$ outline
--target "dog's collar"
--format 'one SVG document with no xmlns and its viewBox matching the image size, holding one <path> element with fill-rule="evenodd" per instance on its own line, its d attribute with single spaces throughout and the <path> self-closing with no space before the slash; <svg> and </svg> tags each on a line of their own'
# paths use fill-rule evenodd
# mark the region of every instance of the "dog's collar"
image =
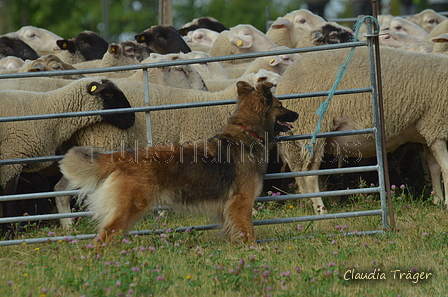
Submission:
<svg viewBox="0 0 448 297">
<path fill-rule="evenodd" d="M 254 137 L 258 139 L 261 143 L 264 143 L 264 139 L 263 139 L 257 135 L 254 131 L 249 130 L 246 126 L 239 124 L 235 124 L 240 127 L 244 130 L 246 131 Z"/>
</svg>

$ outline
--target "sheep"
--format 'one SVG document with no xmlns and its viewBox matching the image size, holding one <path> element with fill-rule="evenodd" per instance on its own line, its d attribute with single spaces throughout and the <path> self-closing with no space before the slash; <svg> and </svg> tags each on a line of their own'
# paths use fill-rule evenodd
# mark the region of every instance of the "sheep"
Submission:
<svg viewBox="0 0 448 297">
<path fill-rule="evenodd" d="M 7 57 L 0 59 L 0 69 L 7 69 L 5 70 L 17 69 L 23 66 L 24 62 L 21 58 L 13 56 L 7 56 Z"/>
<path fill-rule="evenodd" d="M 30 46 L 18 38 L 17 34 L 12 33 L 0 36 L 0 59 L 9 56 L 13 56 L 21 58 L 23 60 L 29 59 L 32 60 L 37 59 L 39 56 Z"/>
<path fill-rule="evenodd" d="M 18 68 L 7 70 L 4 72 L 0 72 L 1 73 L 17 73 L 15 72 L 22 73 L 27 72 L 46 71 L 67 70 L 71 70 L 76 69 L 70 64 L 66 63 L 56 56 L 57 55 L 50 54 L 40 57 L 35 60 L 27 60 Z M 77 79 L 85 77 L 81 74 L 72 74 L 70 75 L 63 75 L 57 77 L 67 79 Z"/>
<path fill-rule="evenodd" d="M 226 71 L 223 67 L 219 62 L 206 62 L 208 63 L 189 64 L 196 69 L 202 78 L 207 79 L 230 79 L 230 78 Z M 162 59 L 169 60 L 183 60 L 190 59 L 207 58 L 211 56 L 203 52 L 193 51 L 188 53 L 171 54 L 163 55 L 157 54 L 155 53 L 151 54 L 151 59 L 161 61 Z"/>
<path fill-rule="evenodd" d="M 99 77 L 95 78 L 85 78 L 77 80 L 62 88 L 48 92 L 6 91 L 0 92 L 0 99 L 2 103 L 2 108 L 0 112 L 0 117 L 17 116 L 35 114 L 60 113 L 66 112 L 95 110 L 130 107 L 129 102 L 121 90 L 111 81 L 104 78 Z M 104 121 L 121 129 L 126 129 L 132 126 L 135 120 L 135 114 L 131 112 L 118 115 L 110 115 L 62 118 L 58 119 L 9 122 L 3 123 L 0 133 L 0 159 L 15 159 L 54 155 L 57 149 L 74 134 L 78 131 L 93 124 Z M 52 162 L 4 165 L 0 167 L 0 185 L 3 189 L 3 194 L 15 194 L 17 182 L 21 172 L 37 172 L 50 166 Z M 15 211 L 15 200 L 3 204 L 4 217 L 18 215 Z"/>
<path fill-rule="evenodd" d="M 389 28 L 388 29 L 393 32 L 399 32 L 411 35 L 412 36 L 421 40 L 425 40 L 429 34 L 416 24 L 401 17 L 394 17 L 390 22 Z"/>
<path fill-rule="evenodd" d="M 52 32 L 42 28 L 38 28 L 33 26 L 24 26 L 15 32 L 20 40 L 24 41 L 26 43 L 37 52 L 38 55 L 42 56 L 48 54 L 55 54 L 60 52 L 61 50 L 57 45 L 56 40 L 62 40 L 63 38 L 59 36 Z"/>
<path fill-rule="evenodd" d="M 440 14 L 436 12 L 432 9 L 426 9 L 412 16 L 409 20 L 417 25 L 422 28 L 425 32 L 429 33 L 439 24 L 443 21 L 447 19 L 447 17 Z"/>
<path fill-rule="evenodd" d="M 28 72 L 47 71 L 68 70 L 72 70 L 77 69 L 70 64 L 63 61 L 57 56 L 53 54 L 48 54 L 28 63 L 20 68 L 18 72 Z M 77 79 L 85 77 L 81 74 L 72 74 L 68 75 L 62 75 L 57 78 L 64 79 Z"/>
<path fill-rule="evenodd" d="M 277 45 L 273 42 L 262 32 L 251 25 L 247 24 L 240 24 L 226 31 L 222 31 L 213 44 L 212 47 L 208 53 L 212 57 L 228 55 L 249 53 L 256 52 L 268 51 L 277 47 Z M 240 59 L 236 60 L 231 60 L 222 63 L 231 64 L 237 64 L 253 60 L 254 59 Z"/>
<path fill-rule="evenodd" d="M 430 55 L 423 53 L 410 52 L 388 47 L 380 47 L 383 86 L 385 127 L 387 152 L 406 142 L 419 142 L 427 145 L 441 167 L 446 190 L 448 185 L 448 153 L 446 147 L 448 136 L 448 125 L 446 115 L 448 111 L 448 89 L 444 88 L 448 74 L 448 59 L 438 55 Z M 324 52 L 326 59 L 322 59 L 322 53 L 304 53 L 283 75 L 276 89 L 276 95 L 329 90 L 334 82 L 333 77 L 340 66 L 346 62 L 349 49 Z M 317 139 L 313 145 L 313 155 L 310 156 L 302 141 L 281 144 L 279 148 L 284 159 L 293 171 L 313 170 L 319 169 L 324 152 L 344 158 L 348 156 L 362 158 L 376 155 L 372 135 L 358 135 L 321 139 Z M 334 96 L 321 123 L 320 132 L 338 131 L 373 127 L 371 93 Z M 368 48 L 357 48 L 348 66 L 347 71 L 338 88 L 344 89 L 370 86 Z M 301 116 L 291 133 L 296 134 L 315 133 L 317 120 L 315 113 L 322 101 L 322 98 L 310 98 L 305 101 L 288 100 L 284 103 L 285 107 L 298 111 Z M 319 188 L 317 176 L 296 178 L 300 192 L 318 192 Z M 317 213 L 324 213 L 322 200 L 314 197 L 314 208 Z M 435 176 L 433 186 L 438 196 L 443 198 L 440 184 Z M 434 172 L 433 165 L 430 171 Z"/>
<path fill-rule="evenodd" d="M 445 33 L 448 33 L 448 20 L 444 20 L 435 27 L 428 35 L 427 39 L 430 40 L 430 39 L 438 36 Z"/>
<path fill-rule="evenodd" d="M 183 37 L 186 42 L 191 44 L 195 44 L 195 43 L 207 45 L 211 47 L 219 35 L 219 32 L 203 28 L 202 28 L 191 31 L 190 31 Z"/>
<path fill-rule="evenodd" d="M 202 77 L 193 65 L 186 64 L 188 65 L 177 65 L 166 67 L 148 68 L 148 80 L 151 82 L 156 84 L 178 88 L 194 89 L 199 90 L 208 90 Z M 171 54 L 161 55 L 153 53 L 150 57 L 142 61 L 142 64 L 148 64 L 167 61 L 178 60 L 182 54 Z M 139 70 L 133 75 L 129 77 L 129 80 L 138 81 L 143 81 L 143 71 Z"/>
<path fill-rule="evenodd" d="M 418 51 L 429 53 L 431 53 L 433 49 L 432 45 L 405 33 L 388 31 L 389 30 L 380 32 L 378 39 L 379 39 L 379 45 L 386 46 L 403 49 L 403 50 Z"/>
<path fill-rule="evenodd" d="M 431 41 L 435 43 L 434 45 L 433 52 L 434 53 L 446 55 L 448 55 L 448 33 L 445 33 L 431 39 Z"/>
<path fill-rule="evenodd" d="M 200 51 L 205 53 L 209 52 L 214 42 L 220 34 L 218 32 L 207 29 L 201 28 L 202 29 L 197 29 L 193 31 L 190 31 L 183 37 L 189 47 L 193 51 Z"/>
<path fill-rule="evenodd" d="M 153 26 L 145 30 L 141 33 L 135 36 L 135 40 L 139 43 L 143 43 L 153 51 L 160 54 L 177 53 L 182 52 L 186 53 L 191 51 L 191 50 L 186 43 L 182 37 L 173 26 L 163 25 L 159 25 L 157 26 Z"/>
<path fill-rule="evenodd" d="M 180 29 L 177 31 L 183 36 L 187 35 L 189 31 L 198 30 L 196 29 L 203 28 L 211 30 L 212 30 L 219 33 L 225 30 L 228 30 L 227 27 L 214 18 L 210 17 L 203 17 L 195 19 L 193 21 L 186 24 Z"/>
<path fill-rule="evenodd" d="M 299 9 L 291 12 L 282 17 L 277 18 L 266 33 L 267 37 L 273 41 L 277 46 L 285 46 L 291 48 L 312 46 L 311 31 L 327 24 L 327 22 L 321 17 L 305 9 Z"/>
<path fill-rule="evenodd" d="M 224 68 L 231 78 L 237 78 L 245 74 L 249 73 L 256 72 L 261 69 L 268 70 L 282 75 L 288 66 L 289 67 L 299 56 L 299 54 L 294 53 L 292 54 L 286 54 L 269 56 L 259 57 L 252 61 L 244 63 L 233 65 L 227 64 L 223 64 Z M 281 46 L 273 49 L 276 50 L 287 49 L 286 47 Z"/>
<path fill-rule="evenodd" d="M 58 40 L 56 43 L 62 51 L 62 52 L 57 55 L 66 62 L 71 64 L 98 59 L 101 59 L 108 48 L 109 43 L 101 37 L 96 33 L 91 31 L 85 30 L 78 34 L 75 38 Z"/>
<path fill-rule="evenodd" d="M 271 89 L 271 93 L 275 94 L 275 89 L 279 81 L 281 76 L 277 73 L 263 69 L 261 69 L 257 72 L 247 73 L 236 79 L 206 79 L 205 82 L 209 91 L 213 92 L 220 91 L 229 87 L 232 85 L 236 84 L 236 82 L 240 80 L 250 82 L 255 85 L 259 82 L 264 81 L 272 83 L 274 85 Z"/>
<path fill-rule="evenodd" d="M 352 39 L 354 35 L 352 30 L 346 27 L 345 27 L 333 22 L 331 22 L 326 24 L 311 31 L 312 44 L 317 45 L 344 43 L 348 42 Z"/>
</svg>

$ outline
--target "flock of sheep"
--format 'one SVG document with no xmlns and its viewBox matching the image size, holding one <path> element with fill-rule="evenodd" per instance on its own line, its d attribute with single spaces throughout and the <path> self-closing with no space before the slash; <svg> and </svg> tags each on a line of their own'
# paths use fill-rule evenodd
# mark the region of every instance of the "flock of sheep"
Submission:
<svg viewBox="0 0 448 297">
<path fill-rule="evenodd" d="M 1 75 L 10 73 L 100 68 L 222 56 L 353 41 L 353 29 L 326 20 L 302 8 L 278 18 L 265 34 L 249 24 L 242 24 L 228 29 L 216 20 L 208 17 L 196 19 L 178 30 L 170 26 L 154 26 L 135 36 L 135 40 L 112 45 L 93 32 L 85 31 L 70 39 L 65 39 L 45 29 L 28 26 L 0 37 L 0 98 L 2 106 L 0 117 L 72 112 L 145 106 L 142 82 L 145 77 L 142 69 L 96 73 L 92 72 L 56 75 L 49 77 L 5 78 Z M 443 195 L 441 177 L 443 175 L 444 188 L 448 188 L 448 153 L 446 142 L 448 134 L 448 91 L 445 86 L 448 75 L 448 19 L 432 10 L 426 10 L 408 19 L 390 16 L 379 16 L 379 35 L 385 104 L 385 121 L 388 152 L 407 142 L 417 142 L 425 145 L 434 190 L 440 199 L 433 202 L 448 204 L 448 194 Z M 338 67 L 344 63 L 348 55 L 347 49 L 295 54 L 272 55 L 248 59 L 147 68 L 151 105 L 159 105 L 236 99 L 236 81 L 241 80 L 254 84 L 264 81 L 272 82 L 277 95 L 329 90 L 333 83 Z M 62 155 L 72 146 L 94 146 L 110 150 L 147 144 L 146 118 L 143 112 L 124 113 L 1 123 L 0 136 L 0 160 Z M 197 108 L 173 109 L 151 112 L 153 144 L 181 142 L 207 138 L 215 134 L 226 121 L 233 109 L 232 104 Z M 375 156 L 375 147 L 369 135 L 359 135 L 317 140 L 314 145 L 314 155 L 310 156 L 303 141 L 279 144 L 278 149 L 283 160 L 292 171 L 319 169 L 324 154 L 341 154 L 341 148 L 347 156 Z M 370 94 L 352 94 L 335 97 L 328 109 L 321 128 L 321 132 L 361 129 L 373 126 Z M 60 175 L 56 162 L 6 164 L 0 166 L 0 185 L 3 195 L 28 192 L 26 174 L 35 174 L 43 178 Z M 292 132 L 296 135 L 314 133 L 317 119 L 315 112 L 324 98 L 318 97 L 302 100 L 285 100 L 284 106 L 301 114 Z M 344 89 L 370 86 L 368 71 L 370 66 L 366 47 L 356 49 L 339 88 Z M 319 184 L 317 176 L 295 178 L 300 192 L 319 192 Z M 17 201 L 3 202 L 3 216 L 17 216 L 28 210 Z M 59 212 L 70 212 L 69 197 L 60 197 L 56 199 Z M 312 198 L 316 214 L 327 213 L 321 198 Z M 66 181 L 62 178 L 54 187 L 56 191 L 66 189 Z M 61 219 L 62 227 L 69 227 L 71 220 Z M 362 29 L 356 38 L 365 39 Z"/>
</svg>

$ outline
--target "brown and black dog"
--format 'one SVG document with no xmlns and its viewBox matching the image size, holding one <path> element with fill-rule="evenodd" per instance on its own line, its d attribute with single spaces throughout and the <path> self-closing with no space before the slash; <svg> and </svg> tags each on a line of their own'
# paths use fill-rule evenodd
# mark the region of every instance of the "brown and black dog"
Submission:
<svg viewBox="0 0 448 297">
<path fill-rule="evenodd" d="M 62 172 L 74 188 L 79 188 L 86 193 L 93 188 L 93 192 L 87 194 L 86 204 L 99 222 L 98 241 L 108 243 L 122 231 L 124 235 L 140 217 L 146 214 L 151 207 L 159 205 L 173 206 L 174 211 L 185 211 L 214 214 L 222 224 L 224 234 L 233 243 L 244 242 L 255 243 L 255 238 L 252 220 L 252 209 L 254 201 L 261 192 L 264 174 L 267 166 L 268 153 L 274 142 L 275 131 L 289 131 L 290 125 L 285 122 L 294 122 L 298 117 L 297 113 L 282 107 L 281 103 L 270 91 L 272 83 L 262 83 L 256 89 L 246 82 L 238 81 L 237 85 L 238 95 L 236 110 L 219 133 L 210 139 L 182 144 L 148 147 L 141 150 L 127 150 L 106 154 L 90 147 L 73 147 L 59 163 Z"/>
</svg>

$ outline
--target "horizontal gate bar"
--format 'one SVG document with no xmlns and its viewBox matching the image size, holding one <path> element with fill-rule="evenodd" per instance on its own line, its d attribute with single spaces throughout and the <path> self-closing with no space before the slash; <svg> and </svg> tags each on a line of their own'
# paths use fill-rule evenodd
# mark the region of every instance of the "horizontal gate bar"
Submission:
<svg viewBox="0 0 448 297">
<path fill-rule="evenodd" d="M 330 191 L 311 193 L 295 194 L 291 194 L 276 196 L 262 196 L 257 198 L 254 202 L 282 201 L 319 197 L 324 197 L 346 195 L 350 195 L 366 193 L 378 193 L 381 189 L 378 187 L 369 187 L 371 188 L 351 189 Z M 35 215 L 12 217 L 0 218 L 0 223 L 11 223 L 32 221 L 41 220 L 48 220 L 64 218 L 85 217 L 92 216 L 92 212 L 76 212 L 72 213 L 63 213 L 53 214 L 39 215 Z M 156 210 L 170 209 L 169 207 L 163 206 L 158 206 Z"/>
<path fill-rule="evenodd" d="M 382 210 L 372 210 L 368 211 L 364 211 L 333 214 L 317 215 L 298 217 L 294 217 L 278 219 L 262 220 L 257 220 L 253 221 L 254 226 L 258 226 L 274 224 L 280 224 L 297 222 L 343 218 L 367 216 L 379 215 L 382 214 Z M 86 235 L 66 236 L 59 236 L 40 238 L 13 240 L 0 241 L 0 246 L 15 245 L 38 243 L 55 242 L 62 240 L 63 241 L 80 240 L 91 239 L 95 238 L 96 234 L 84 234 Z M 202 231 L 216 229 L 221 226 L 218 224 L 212 224 L 208 225 L 202 225 L 187 227 L 180 227 L 173 230 L 173 232 L 184 232 L 188 229 Z M 166 232 L 166 229 L 156 229 L 154 230 L 150 230 L 132 231 L 128 233 L 131 235 L 141 235 L 160 234 Z M 275 220 L 280 220 L 276 223 L 272 222 Z"/>
</svg>

